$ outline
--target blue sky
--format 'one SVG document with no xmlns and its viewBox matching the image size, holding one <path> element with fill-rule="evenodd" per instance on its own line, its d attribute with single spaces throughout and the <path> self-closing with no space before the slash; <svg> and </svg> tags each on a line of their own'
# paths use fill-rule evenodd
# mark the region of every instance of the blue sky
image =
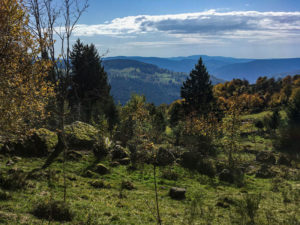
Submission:
<svg viewBox="0 0 300 225">
<path fill-rule="evenodd" d="M 109 50 L 108 56 L 125 55 L 152 56 L 165 57 L 201 54 L 253 58 L 275 58 L 300 57 L 300 0 L 294 0 L 184 0 L 90 0 L 87 12 L 82 16 L 74 33 L 73 41 L 79 38 L 86 43 L 94 43 L 101 53 Z"/>
</svg>

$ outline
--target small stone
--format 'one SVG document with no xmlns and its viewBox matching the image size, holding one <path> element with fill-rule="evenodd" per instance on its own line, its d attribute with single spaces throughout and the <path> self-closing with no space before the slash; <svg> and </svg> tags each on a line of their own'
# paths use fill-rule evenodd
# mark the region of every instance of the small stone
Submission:
<svg viewBox="0 0 300 225">
<path fill-rule="evenodd" d="M 15 156 L 11 159 L 15 162 L 22 160 L 22 158 L 17 156 Z"/>
<path fill-rule="evenodd" d="M 96 172 L 102 175 L 107 174 L 109 173 L 109 169 L 104 165 L 100 163 L 98 164 L 97 164 L 96 168 Z"/>
<path fill-rule="evenodd" d="M 95 173 L 90 170 L 88 170 L 82 175 L 85 177 L 91 178 L 95 176 Z"/>
<path fill-rule="evenodd" d="M 128 181 L 122 181 L 121 187 L 123 188 L 121 189 L 131 190 L 135 189 L 135 188 L 132 182 Z"/>
<path fill-rule="evenodd" d="M 179 200 L 184 199 L 185 199 L 185 197 L 186 189 L 184 188 L 172 187 L 169 192 L 170 197 L 173 199 Z"/>
<path fill-rule="evenodd" d="M 221 173 L 219 175 L 219 180 L 230 183 L 233 183 L 234 181 L 234 177 L 232 173 L 231 173 L 229 169 L 223 169 Z"/>
<path fill-rule="evenodd" d="M 117 167 L 121 164 L 117 161 L 113 161 L 112 163 L 111 161 L 109 165 L 112 167 Z"/>
<path fill-rule="evenodd" d="M 256 156 L 256 161 L 269 164 L 273 164 L 273 166 L 276 162 L 276 160 L 275 156 L 271 153 L 266 151 L 263 151 L 259 152 Z"/>
<path fill-rule="evenodd" d="M 124 148 L 120 145 L 115 145 L 111 153 L 112 155 L 112 159 L 120 159 L 127 158 L 129 157 L 129 153 L 127 149 Z"/>
<path fill-rule="evenodd" d="M 129 165 L 131 161 L 130 158 L 124 158 L 119 160 L 118 159 L 119 164 L 124 165 Z"/>
<path fill-rule="evenodd" d="M 67 157 L 69 160 L 76 161 L 82 158 L 83 157 L 82 154 L 76 151 L 68 151 L 67 153 Z"/>
</svg>

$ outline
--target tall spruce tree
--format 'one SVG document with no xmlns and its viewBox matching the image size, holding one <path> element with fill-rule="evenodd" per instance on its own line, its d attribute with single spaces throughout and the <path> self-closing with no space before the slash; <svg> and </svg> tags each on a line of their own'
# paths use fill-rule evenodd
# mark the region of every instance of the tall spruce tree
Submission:
<svg viewBox="0 0 300 225">
<path fill-rule="evenodd" d="M 195 65 L 195 69 L 191 71 L 189 76 L 181 88 L 181 96 L 184 100 L 184 106 L 186 113 L 195 112 L 198 114 L 203 115 L 207 114 L 212 108 L 213 103 L 214 99 L 211 81 L 210 82 L 210 77 L 204 64 L 201 57 L 200 58 L 197 65 Z"/>
<path fill-rule="evenodd" d="M 83 120 L 81 121 L 89 122 L 97 120 L 98 115 L 102 113 L 106 114 L 107 117 L 111 117 L 115 114 L 116 110 L 113 101 L 112 97 L 110 95 L 110 86 L 108 83 L 107 75 L 105 71 L 103 66 L 101 65 L 102 61 L 99 55 L 97 50 L 93 44 L 89 45 L 85 45 L 78 39 L 73 47 L 71 55 L 72 71 L 72 87 L 69 100 L 70 100 L 71 109 L 76 113 L 76 119 Z"/>
<path fill-rule="evenodd" d="M 296 156 L 294 157 L 299 158 L 300 154 L 300 100 L 300 90 L 296 92 L 296 93 L 291 101 L 288 106 L 287 113 L 288 121 L 287 126 L 283 129 L 281 130 L 281 134 L 279 138 L 275 140 L 275 145 L 276 149 L 282 152 L 290 154 L 292 156 Z"/>
</svg>

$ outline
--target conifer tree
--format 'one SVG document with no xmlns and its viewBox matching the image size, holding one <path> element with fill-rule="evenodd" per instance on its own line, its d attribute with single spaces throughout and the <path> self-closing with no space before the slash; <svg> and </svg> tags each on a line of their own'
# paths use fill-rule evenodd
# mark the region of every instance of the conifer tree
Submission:
<svg viewBox="0 0 300 225">
<path fill-rule="evenodd" d="M 212 104 L 214 100 L 212 86 L 210 79 L 210 75 L 209 75 L 205 66 L 203 63 L 202 58 L 200 58 L 197 65 L 195 67 L 191 72 L 189 76 L 181 88 L 181 96 L 184 100 L 184 107 L 187 112 L 197 112 L 195 113 L 205 115 L 211 110 Z"/>
<path fill-rule="evenodd" d="M 287 126 L 283 129 L 281 130 L 281 134 L 279 139 L 275 141 L 275 146 L 277 150 L 287 153 L 291 155 L 296 156 L 296 158 L 298 158 L 300 154 L 300 100 L 300 91 L 298 91 L 293 98 L 290 103 L 289 103 L 287 112 L 288 122 Z"/>
<path fill-rule="evenodd" d="M 78 39 L 74 46 L 71 54 L 72 72 L 72 90 L 69 98 L 71 106 L 77 113 L 76 119 L 82 120 L 86 122 L 90 122 L 97 119 L 97 116 L 102 113 L 106 114 L 115 110 L 110 108 L 115 106 L 111 104 L 113 100 L 110 94 L 110 85 L 108 84 L 107 75 L 105 71 L 103 66 L 101 65 L 102 61 L 99 55 L 97 50 L 93 44 L 89 45 L 85 45 Z"/>
</svg>

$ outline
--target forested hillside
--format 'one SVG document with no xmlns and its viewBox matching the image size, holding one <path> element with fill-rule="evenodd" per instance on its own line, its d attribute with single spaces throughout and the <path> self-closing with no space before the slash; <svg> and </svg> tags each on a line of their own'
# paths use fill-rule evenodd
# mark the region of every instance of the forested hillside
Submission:
<svg viewBox="0 0 300 225">
<path fill-rule="evenodd" d="M 249 59 L 226 57 L 215 56 L 199 55 L 194 56 L 180 57 L 167 58 L 149 57 L 121 57 L 123 56 L 103 58 L 104 60 L 123 59 L 128 59 L 153 64 L 158 66 L 172 71 L 189 73 L 197 62 L 197 61 L 201 56 L 207 68 L 211 75 L 220 79 L 229 81 L 233 79 L 247 79 L 250 83 L 254 83 L 259 76 L 276 77 L 283 77 L 287 75 L 295 75 L 299 73 L 300 67 L 300 58 L 280 59 Z"/>
<path fill-rule="evenodd" d="M 188 75 L 187 73 L 179 72 L 175 72 L 160 68 L 155 65 L 134 60 L 122 59 L 116 59 L 112 60 L 104 60 L 103 65 L 108 75 L 109 82 L 111 86 L 111 92 L 116 102 L 119 102 L 124 105 L 130 98 L 131 94 L 143 94 L 149 102 L 153 102 L 157 105 L 164 103 L 168 104 L 180 98 L 180 87 Z M 211 78 L 213 84 L 224 82 L 223 80 L 212 77 Z"/>
</svg>

